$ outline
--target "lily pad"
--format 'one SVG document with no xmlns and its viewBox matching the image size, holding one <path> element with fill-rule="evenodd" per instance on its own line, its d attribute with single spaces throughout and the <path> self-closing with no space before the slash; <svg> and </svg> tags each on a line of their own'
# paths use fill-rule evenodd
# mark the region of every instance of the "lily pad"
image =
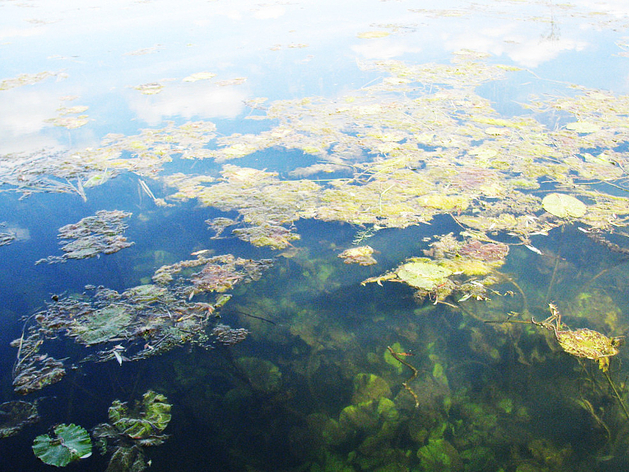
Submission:
<svg viewBox="0 0 629 472">
<path fill-rule="evenodd" d="M 87 431 L 80 426 L 73 424 L 67 425 L 63 423 L 54 428 L 55 439 L 46 434 L 38 436 L 34 440 L 32 448 L 36 456 L 46 464 L 58 467 L 64 467 L 70 463 L 91 456 L 92 450 L 92 446 L 90 437 Z"/>
<path fill-rule="evenodd" d="M 439 284 L 443 283 L 448 276 L 452 274 L 452 271 L 446 268 L 438 266 L 434 264 L 423 262 L 409 262 L 399 267 L 396 271 L 397 277 L 402 281 L 415 288 L 422 289 L 430 291 L 436 288 Z"/>
<path fill-rule="evenodd" d="M 551 193 L 542 199 L 542 207 L 548 212 L 558 217 L 563 218 L 571 217 L 578 218 L 582 216 L 586 213 L 586 205 L 576 198 L 566 194 Z"/>
</svg>

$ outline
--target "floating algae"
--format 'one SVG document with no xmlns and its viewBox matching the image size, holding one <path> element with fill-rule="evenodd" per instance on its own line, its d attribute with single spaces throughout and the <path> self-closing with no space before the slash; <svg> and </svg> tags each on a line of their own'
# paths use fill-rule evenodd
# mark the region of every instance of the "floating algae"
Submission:
<svg viewBox="0 0 629 472">
<path fill-rule="evenodd" d="M 51 263 L 64 262 L 68 259 L 82 259 L 94 257 L 102 254 L 111 254 L 133 245 L 121 234 L 129 226 L 122 222 L 124 218 L 130 217 L 131 213 L 115 210 L 111 211 L 101 210 L 94 216 L 83 218 L 79 222 L 63 226 L 59 230 L 58 238 L 62 240 L 61 245 L 63 256 L 52 256 L 38 260 L 36 265 L 44 262 Z"/>
</svg>

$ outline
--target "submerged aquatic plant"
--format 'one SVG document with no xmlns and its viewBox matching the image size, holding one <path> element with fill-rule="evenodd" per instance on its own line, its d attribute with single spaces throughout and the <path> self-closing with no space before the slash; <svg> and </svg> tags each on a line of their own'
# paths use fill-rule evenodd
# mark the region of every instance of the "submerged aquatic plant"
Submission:
<svg viewBox="0 0 629 472">
<path fill-rule="evenodd" d="M 211 334 L 216 337 L 217 341 L 222 345 L 227 346 L 232 346 L 237 344 L 245 340 L 248 335 L 250 334 L 248 330 L 243 328 L 234 329 L 227 325 L 219 324 L 212 330 Z"/>
<path fill-rule="evenodd" d="M 39 418 L 37 405 L 37 401 L 32 403 L 23 401 L 10 401 L 0 404 L 0 439 L 10 437 L 16 435 L 25 426 L 37 422 Z"/>
<path fill-rule="evenodd" d="M 171 420 L 171 404 L 167 403 L 167 398 L 163 395 L 150 390 L 143 395 L 142 401 L 136 403 L 131 410 L 126 403 L 115 400 L 109 409 L 109 423 L 104 423 L 97 425 L 92 432 L 103 455 L 110 449 L 114 449 L 107 470 L 131 470 L 135 472 L 140 472 L 145 469 L 147 465 L 144 459 L 143 447 L 161 445 L 169 436 L 162 434 Z"/>
</svg>

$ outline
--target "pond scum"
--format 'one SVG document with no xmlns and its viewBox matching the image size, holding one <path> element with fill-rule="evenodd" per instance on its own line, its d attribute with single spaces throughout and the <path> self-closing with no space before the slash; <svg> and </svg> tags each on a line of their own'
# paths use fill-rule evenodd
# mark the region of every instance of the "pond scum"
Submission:
<svg viewBox="0 0 629 472">
<path fill-rule="evenodd" d="M 218 137 L 215 125 L 208 122 L 172 123 L 131 136 L 107 135 L 99 147 L 66 153 L 2 156 L 0 190 L 28 196 L 36 192 L 63 192 L 88 200 L 93 187 L 105 185 L 123 173 L 136 175 L 159 212 L 191 200 L 225 213 L 206 221 L 216 239 L 235 237 L 268 251 L 272 256 L 259 260 L 215 253 L 211 245 L 182 260 L 139 275 L 143 283 L 120 292 L 101 286 L 53 297 L 45 308 L 25 318 L 22 336 L 15 340 L 14 391 L 31 399 L 2 403 L 2 437 L 12 436 L 37 419 L 40 390 L 74 376 L 88 363 L 154 362 L 166 370 L 155 391 L 148 389 L 133 409 L 116 399 L 109 410 L 109 424 L 59 425 L 34 441 L 33 450 L 45 463 L 57 465 L 94 460 L 90 440 L 109 456 L 109 471 L 162 467 L 146 457 L 162 447 L 186 444 L 185 426 L 168 429 L 172 411 L 194 410 L 194 417 L 211 424 L 215 441 L 228 445 L 223 465 L 232 470 L 340 471 L 538 471 L 619 470 L 627 466 L 629 420 L 622 339 L 629 328 L 621 306 L 629 279 L 621 267 L 628 255 L 629 189 L 629 97 L 572 85 L 562 98 L 532 97 L 523 116 L 502 116 L 476 91 L 480 86 L 525 71 L 494 64 L 472 51 L 460 51 L 449 64 L 410 65 L 394 60 L 361 65 L 385 76 L 379 82 L 335 99 L 315 97 L 269 103 L 259 98 L 250 117 L 269 121 L 267 131 Z M 123 251 L 131 245 L 121 233 L 135 223 L 129 212 L 102 212 L 59 229 L 64 254 L 36 262 L 82 263 L 75 260 Z M 238 165 L 240 159 L 279 150 L 298 150 L 311 157 L 312 164 L 286 174 Z M 316 220 L 352 233 L 312 247 L 298 229 L 304 220 Z M 189 159 L 213 160 L 221 171 L 214 174 L 164 173 L 165 163 Z M 437 222 L 448 230 L 398 245 L 387 237 Z M 195 362 L 177 356 L 167 365 L 154 358 L 186 345 Z M 207 377 L 229 384 L 222 395 L 207 388 Z M 0 245 L 12 245 L 13 235 L 2 232 Z M 232 329 L 226 318 L 245 326 Z M 559 429 L 572 428 L 566 437 Z"/>
</svg>

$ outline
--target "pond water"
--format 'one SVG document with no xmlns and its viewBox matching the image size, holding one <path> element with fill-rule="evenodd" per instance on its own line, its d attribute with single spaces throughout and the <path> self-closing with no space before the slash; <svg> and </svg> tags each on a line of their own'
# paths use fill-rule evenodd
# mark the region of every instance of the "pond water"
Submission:
<svg viewBox="0 0 629 472">
<path fill-rule="evenodd" d="M 75 470 L 338 471 L 615 471 L 629 469 L 628 349 L 622 342 L 629 329 L 629 6 L 622 0 L 433 2 L 372 0 L 247 2 L 238 0 L 0 1 L 0 416 L 0 469 L 36 471 L 63 465 Z"/>
</svg>

